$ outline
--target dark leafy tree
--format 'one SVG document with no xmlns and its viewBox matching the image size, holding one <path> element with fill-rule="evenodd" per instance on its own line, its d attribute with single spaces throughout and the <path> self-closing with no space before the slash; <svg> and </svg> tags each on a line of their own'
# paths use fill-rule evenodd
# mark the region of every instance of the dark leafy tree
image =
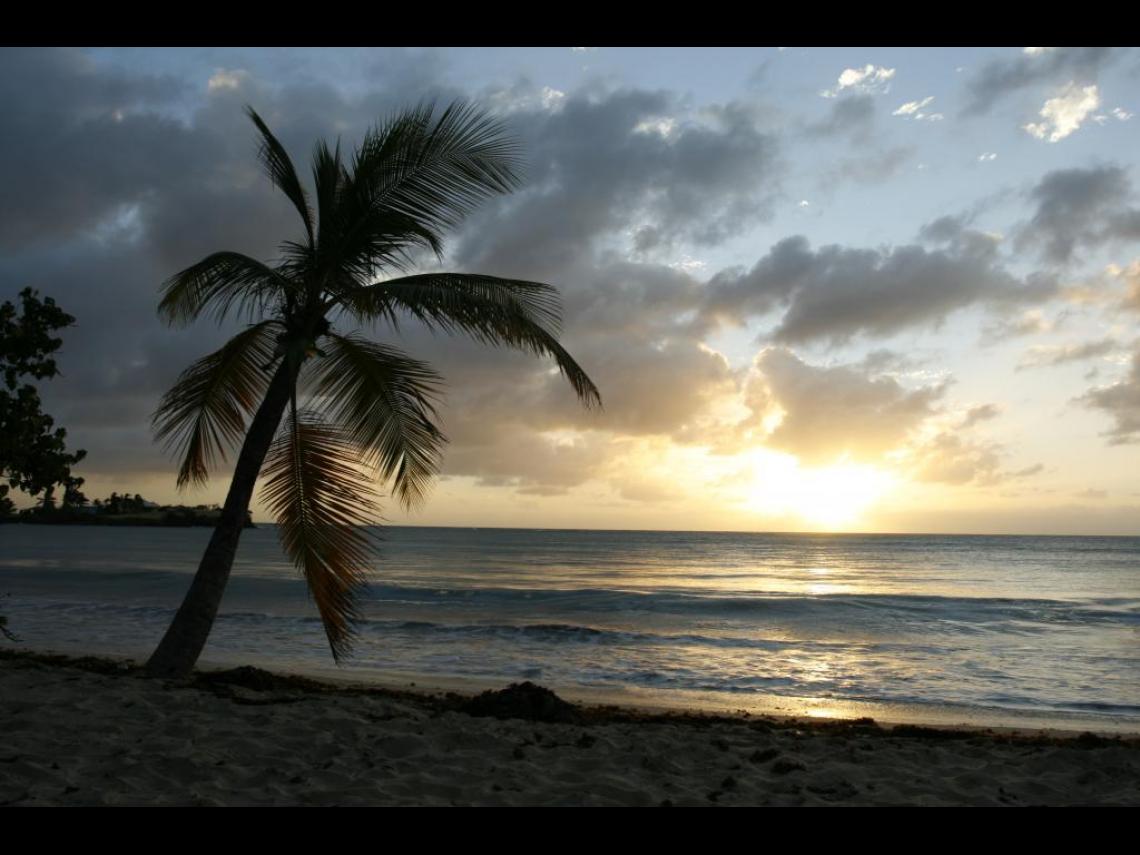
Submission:
<svg viewBox="0 0 1140 855">
<path fill-rule="evenodd" d="M 405 110 L 370 131 L 349 158 L 321 141 L 312 156 L 312 194 L 305 189 L 286 151 L 256 112 L 248 111 L 260 135 L 260 158 L 269 176 L 299 214 L 302 234 L 281 244 L 281 257 L 271 265 L 233 251 L 216 252 L 171 278 L 164 286 L 158 313 L 170 324 L 186 324 L 208 314 L 220 319 L 239 313 L 252 322 L 221 348 L 191 365 L 164 398 L 155 416 L 156 434 L 179 454 L 178 484 L 202 484 L 233 446 L 241 445 L 223 512 L 185 599 L 147 667 L 151 674 L 181 676 L 190 672 L 210 632 L 231 568 L 257 477 L 266 475 L 263 498 L 276 519 L 283 546 L 308 583 L 336 660 L 350 653 L 359 590 L 369 565 L 371 541 L 366 526 L 376 521 L 376 481 L 391 481 L 395 496 L 407 506 L 420 504 L 438 467 L 445 438 L 436 423 L 435 408 L 442 378 L 427 364 L 339 325 L 396 325 L 399 315 L 411 316 L 433 329 L 552 358 L 585 405 L 601 404 L 593 382 L 558 341 L 560 305 L 556 290 L 547 284 L 460 273 L 406 274 L 423 249 L 442 257 L 443 235 L 483 200 L 517 187 L 518 151 L 501 124 L 469 106 L 455 104 L 438 113 L 429 105 Z"/>
<path fill-rule="evenodd" d="M 40 499 L 45 507 L 54 506 L 54 489 L 63 487 L 66 502 L 79 500 L 83 479 L 72 476 L 71 468 L 85 457 L 85 451 L 68 452 L 66 448 L 66 429 L 55 428 L 53 419 L 43 412 L 37 388 L 25 379 L 50 379 L 59 373 L 53 354 L 62 346 L 62 340 L 53 333 L 74 323 L 75 318 L 60 309 L 50 297 L 41 300 L 33 289 L 28 288 L 20 292 L 20 305 L 5 301 L 0 307 L 0 465 L 0 515 L 10 515 L 14 504 L 9 496 L 10 489 L 17 489 Z"/>
</svg>

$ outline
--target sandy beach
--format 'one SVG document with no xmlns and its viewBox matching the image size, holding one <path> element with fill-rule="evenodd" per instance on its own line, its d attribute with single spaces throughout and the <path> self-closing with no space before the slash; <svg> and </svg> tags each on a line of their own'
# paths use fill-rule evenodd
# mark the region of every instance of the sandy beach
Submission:
<svg viewBox="0 0 1140 855">
<path fill-rule="evenodd" d="M 0 805 L 834 805 L 1140 805 L 1140 739 L 880 726 L 869 720 L 839 722 L 649 713 L 619 708 L 570 706 L 535 692 L 514 710 L 554 720 L 502 719 L 470 712 L 503 712 L 502 696 L 481 698 L 335 685 L 248 669 L 203 673 L 180 685 L 143 678 L 135 667 L 116 661 L 6 652 L 0 657 L 0 717 L 5 737 L 0 756 Z"/>
</svg>

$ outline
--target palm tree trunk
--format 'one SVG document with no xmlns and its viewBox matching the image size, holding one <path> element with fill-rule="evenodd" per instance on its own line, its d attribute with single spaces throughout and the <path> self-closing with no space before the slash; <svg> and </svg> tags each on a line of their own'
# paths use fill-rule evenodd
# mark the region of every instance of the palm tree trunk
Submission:
<svg viewBox="0 0 1140 855">
<path fill-rule="evenodd" d="M 289 400 L 295 378 L 285 359 L 278 369 L 251 423 L 236 464 L 230 488 L 218 522 L 185 599 L 160 643 L 146 665 L 147 675 L 180 679 L 189 675 L 205 644 L 216 616 L 231 570 L 240 537 L 246 522 L 249 505 L 256 480 Z"/>
</svg>

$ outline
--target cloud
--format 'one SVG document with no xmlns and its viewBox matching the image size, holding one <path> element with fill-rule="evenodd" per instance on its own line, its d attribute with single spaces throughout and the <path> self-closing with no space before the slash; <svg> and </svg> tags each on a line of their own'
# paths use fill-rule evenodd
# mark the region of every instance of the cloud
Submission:
<svg viewBox="0 0 1140 855">
<path fill-rule="evenodd" d="M 1044 470 L 1044 465 L 1039 463 L 1017 470 L 1006 470 L 1001 467 L 1007 454 L 1003 444 L 976 439 L 963 434 L 960 429 L 939 432 L 914 447 L 907 461 L 912 475 L 916 480 L 957 485 L 977 484 L 983 486 L 992 486 L 1037 475 Z"/>
<path fill-rule="evenodd" d="M 1108 492 L 1102 489 L 1088 488 L 1075 494 L 1079 498 L 1098 500 L 1104 499 L 1108 497 Z"/>
<path fill-rule="evenodd" d="M 820 137 L 847 136 L 856 140 L 865 140 L 869 138 L 875 115 L 875 105 L 873 95 L 855 95 L 837 100 L 833 103 L 825 119 L 806 126 L 806 132 L 809 136 Z"/>
<path fill-rule="evenodd" d="M 1074 83 L 1070 83 L 1053 98 L 1047 99 L 1039 113 L 1043 122 L 1024 124 L 1023 129 L 1036 138 L 1055 143 L 1069 136 L 1077 130 L 1088 116 L 1100 106 L 1100 99 L 1096 86 L 1079 87 Z"/>
<path fill-rule="evenodd" d="M 820 92 L 821 97 L 834 98 L 843 93 L 849 92 L 862 93 L 886 93 L 889 89 L 890 81 L 894 78 L 896 69 L 868 64 L 861 68 L 847 68 L 838 77 L 836 87 L 831 90 L 824 90 Z"/>
<path fill-rule="evenodd" d="M 1098 74 L 1115 56 L 1112 48 L 1057 48 L 1047 50 L 1042 48 L 1035 54 L 1024 53 L 1013 58 L 993 60 L 982 67 L 967 83 L 967 102 L 963 115 L 977 115 L 987 112 L 998 102 L 1010 94 L 1029 87 L 1067 82 L 1080 86 L 1095 84 Z"/>
<path fill-rule="evenodd" d="M 49 295 L 78 320 L 65 334 L 59 361 L 62 375 L 43 389 L 46 406 L 69 433 L 69 444 L 89 450 L 79 475 L 120 479 L 124 473 L 173 472 L 168 459 L 150 439 L 149 419 L 161 395 L 188 363 L 220 345 L 238 326 L 216 329 L 206 321 L 188 330 L 165 330 L 155 315 L 159 285 L 173 273 L 213 251 L 234 248 L 260 258 L 274 258 L 280 240 L 297 236 L 301 224 L 282 195 L 263 177 L 256 159 L 256 133 L 241 109 L 247 99 L 254 103 L 305 167 L 304 154 L 315 140 L 345 121 L 346 136 L 359 133 L 392 105 L 427 94 L 426 90 L 407 90 L 348 102 L 319 85 L 270 91 L 243 75 L 239 92 L 229 85 L 192 87 L 174 78 L 126 72 L 98 64 L 78 50 L 11 50 L 0 52 L 0 105 L 7 122 L 0 140 L 0 175 L 7 191 L 20 200 L 19 215 L 0 217 L 0 294 L 9 295 L 28 284 Z"/>
<path fill-rule="evenodd" d="M 211 92 L 228 89 L 233 90 L 239 89 L 250 77 L 249 73 L 242 69 L 227 70 L 219 67 L 207 82 L 207 89 Z"/>
<path fill-rule="evenodd" d="M 1031 347 L 1017 367 L 1018 371 L 1027 368 L 1059 365 L 1086 360 L 1108 355 L 1120 351 L 1123 345 L 1111 337 L 1079 344 L 1039 346 Z"/>
<path fill-rule="evenodd" d="M 18 200 L 19 208 L 0 219 L 0 249 L 11 252 L 34 245 L 69 239 L 115 216 L 126 205 L 144 202 L 163 182 L 173 178 L 190 182 L 204 178 L 197 162 L 216 148 L 214 139 L 189 133 L 178 123 L 152 111 L 153 107 L 178 100 L 186 89 L 180 81 L 164 76 L 127 76 L 100 68 L 78 50 L 0 50 L 0 100 L 5 118 L 5 132 L 0 135 L 0 182 L 11 200 Z M 164 151 L 166 160 L 158 164 L 149 152 Z"/>
<path fill-rule="evenodd" d="M 882 183 L 900 171 L 905 164 L 911 160 L 917 149 L 911 146 L 900 146 L 888 149 L 861 154 L 855 157 L 843 158 L 831 169 L 825 173 L 820 182 L 821 188 L 831 188 L 839 181 L 848 180 L 863 184 Z"/>
<path fill-rule="evenodd" d="M 1058 170 L 1047 173 L 1029 194 L 1036 207 L 1033 217 L 1018 233 L 1016 241 L 1018 248 L 1037 246 L 1046 260 L 1059 264 L 1069 263 L 1080 248 L 1094 248 L 1110 242 L 1140 239 L 1140 210 L 1131 207 L 1132 187 L 1127 173 L 1121 167 L 1107 165 L 1094 167 Z"/>
<path fill-rule="evenodd" d="M 891 114 L 897 116 L 918 121 L 940 121 L 944 119 L 944 114 L 937 112 L 928 112 L 924 109 L 935 100 L 934 96 L 929 96 L 923 99 L 904 103 Z"/>
<path fill-rule="evenodd" d="M 708 444 L 715 418 L 714 408 L 723 398 L 737 394 L 739 381 L 724 357 L 701 344 L 699 332 L 681 318 L 698 304 L 701 285 L 687 272 L 666 266 L 612 260 L 577 267 L 564 294 L 566 322 L 562 341 L 598 383 L 604 400 L 604 410 L 584 412 L 558 372 L 526 355 L 488 349 L 462 339 L 430 338 L 408 331 L 406 349 L 429 359 L 447 379 L 446 399 L 441 411 L 444 430 L 452 441 L 442 469 L 447 474 L 501 479 L 498 483 L 518 489 L 566 489 L 580 482 L 570 469 L 570 460 L 590 456 L 588 471 L 603 474 L 615 466 L 621 437 L 660 437 L 679 443 Z M 564 465 L 552 469 L 540 456 L 536 436 L 549 446 L 551 437 L 570 432 L 575 441 L 558 447 Z"/>
<path fill-rule="evenodd" d="M 698 120 L 685 118 L 681 101 L 667 92 L 587 89 L 567 94 L 556 111 L 523 109 L 510 116 L 527 156 L 527 185 L 519 192 L 479 210 L 455 248 L 454 259 L 461 265 L 496 269 L 520 276 L 562 268 L 633 227 L 639 251 L 666 250 L 678 242 L 702 246 L 715 245 L 770 217 L 781 171 L 776 138 L 758 130 L 751 114 L 738 104 L 709 108 Z M 668 134 L 655 131 L 666 118 L 674 121 Z"/>
<path fill-rule="evenodd" d="M 591 435 L 564 439 L 541 435 L 531 430 L 507 427 L 503 429 L 489 442 L 465 441 L 452 443 L 446 454 L 444 475 L 458 475 L 474 477 L 479 486 L 510 487 L 525 495 L 560 495 L 600 474 L 607 458 L 608 438 Z"/>
<path fill-rule="evenodd" d="M 982 341 L 988 344 L 1003 342 L 1011 338 L 1044 333 L 1051 331 L 1057 326 L 1058 321 L 1048 319 L 1040 309 L 1030 309 L 1016 317 L 1008 319 L 1000 319 L 984 327 L 982 333 Z"/>
<path fill-rule="evenodd" d="M 1092 389 L 1077 399 L 1088 407 L 1102 410 L 1113 418 L 1113 427 L 1104 434 L 1108 437 L 1110 445 L 1134 444 L 1140 441 L 1140 349 L 1133 354 L 1129 372 L 1123 379 L 1113 384 Z"/>
<path fill-rule="evenodd" d="M 1001 414 L 1001 409 L 998 405 L 991 403 L 971 407 L 967 412 L 965 417 L 961 423 L 961 428 L 968 428 L 983 421 L 991 420 L 997 417 Z"/>
<path fill-rule="evenodd" d="M 522 491 L 565 490 L 606 466 L 618 436 L 699 437 L 711 401 L 736 389 L 736 376 L 677 316 L 698 307 L 702 288 L 683 264 L 622 262 L 613 253 L 614 239 L 632 222 L 653 237 L 642 250 L 675 259 L 670 243 L 713 244 L 767 218 L 780 173 L 777 139 L 757 129 L 754 115 L 739 104 L 716 105 L 694 117 L 673 93 L 594 87 L 563 93 L 525 83 L 483 93 L 520 139 L 529 162 L 525 189 L 481 210 L 459 235 L 446 267 L 549 280 L 560 287 L 566 307 L 565 344 L 603 386 L 604 413 L 584 414 L 568 387 L 546 361 L 429 334 L 412 321 L 402 326 L 395 343 L 438 366 L 450 384 L 443 415 L 451 440 L 443 471 L 507 483 Z M 0 290 L 6 295 L 33 284 L 80 320 L 65 336 L 60 378 L 45 387 L 45 400 L 76 446 L 90 450 L 81 475 L 170 472 L 170 463 L 150 439 L 148 422 L 159 397 L 182 368 L 226 339 L 237 326 L 215 329 L 205 322 L 183 331 L 163 329 L 154 315 L 158 287 L 168 276 L 209 253 L 226 247 L 271 260 L 281 240 L 298 236 L 297 215 L 260 172 L 254 131 L 241 107 L 252 101 L 293 155 L 304 176 L 313 140 L 341 135 L 348 149 L 377 118 L 418 99 L 445 101 L 462 94 L 441 83 L 430 61 L 414 79 L 399 78 L 352 98 L 310 81 L 271 86 L 253 74 L 220 68 L 195 88 L 196 107 L 186 110 L 187 86 L 174 79 L 129 75 L 94 65 L 77 51 L 7 51 L 0 54 L 0 107 L 7 117 L 0 171 L 13 198 L 27 199 L 20 214 L 0 220 Z M 43 81 L 41 91 L 14 84 L 31 77 Z M 212 489 L 225 487 L 222 472 Z"/>
<path fill-rule="evenodd" d="M 908 391 L 894 378 L 872 375 L 858 366 L 845 365 L 824 367 L 807 364 L 785 347 L 769 347 L 754 359 L 754 373 L 747 386 L 746 399 L 756 418 L 761 419 L 774 407 L 784 415 L 765 440 L 766 446 L 790 452 L 808 464 L 831 463 L 843 456 L 865 461 L 874 460 L 903 443 L 910 432 L 934 411 L 933 406 L 945 389 L 941 384 Z"/>
<path fill-rule="evenodd" d="M 1134 311 L 1140 311 L 1140 259 L 1136 259 L 1125 267 L 1117 265 L 1110 265 L 1107 272 L 1111 278 L 1121 280 L 1128 291 L 1119 306 Z"/>
<path fill-rule="evenodd" d="M 977 157 L 979 162 L 991 162 L 997 159 L 998 155 L 994 152 L 984 152 Z"/>
<path fill-rule="evenodd" d="M 992 242 L 963 241 L 947 250 L 929 251 L 915 244 L 877 250 L 827 246 L 813 252 L 804 236 L 782 239 L 751 270 L 731 269 L 720 272 L 709 281 L 703 315 L 706 320 L 737 324 L 739 319 L 783 310 L 771 339 L 788 345 L 816 341 L 844 342 L 859 334 L 885 336 L 914 326 L 939 324 L 949 313 L 979 303 L 1000 309 L 1040 301 L 1056 292 L 1056 282 L 1046 277 L 1015 278 L 997 265 Z"/>
</svg>

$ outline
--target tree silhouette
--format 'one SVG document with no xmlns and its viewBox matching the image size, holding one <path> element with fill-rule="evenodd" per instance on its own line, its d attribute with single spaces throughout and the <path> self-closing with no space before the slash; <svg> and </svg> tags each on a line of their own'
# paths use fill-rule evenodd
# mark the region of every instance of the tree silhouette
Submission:
<svg viewBox="0 0 1140 855">
<path fill-rule="evenodd" d="M 376 480 L 392 481 L 395 496 L 408 507 L 418 505 L 438 467 L 445 438 L 435 422 L 441 378 L 430 366 L 388 345 L 334 329 L 334 323 L 395 325 L 403 313 L 433 329 L 552 358 L 585 405 L 601 404 L 596 386 L 557 340 L 561 312 L 557 292 L 547 284 L 462 273 L 408 273 L 417 252 L 427 249 L 442 259 L 442 235 L 482 201 L 517 187 L 518 150 L 500 123 L 468 105 L 453 104 L 438 114 L 430 105 L 404 110 L 371 130 L 346 162 L 339 147 L 318 142 L 312 158 L 312 198 L 301 182 L 286 151 L 255 111 L 248 111 L 260 135 L 260 158 L 270 178 L 298 211 L 303 237 L 281 243 L 281 257 L 273 266 L 233 251 L 216 252 L 171 278 L 164 286 L 159 313 L 169 324 L 185 324 L 209 313 L 219 320 L 237 312 L 253 322 L 217 351 L 190 365 L 163 399 L 155 417 L 156 435 L 179 453 L 178 485 L 201 484 L 230 448 L 241 442 L 231 485 L 217 526 L 182 605 L 146 668 L 153 674 L 181 676 L 190 672 L 207 638 L 223 594 L 257 477 L 265 474 L 263 498 L 276 519 L 283 547 L 306 579 L 336 661 L 349 653 L 358 610 L 356 595 L 369 566 Z M 384 270 L 406 274 L 382 280 Z"/>
<path fill-rule="evenodd" d="M 64 488 L 66 500 L 77 501 L 83 479 L 71 476 L 71 468 L 85 457 L 85 451 L 66 452 L 66 429 L 54 427 L 54 420 L 44 413 L 37 389 L 23 378 L 50 379 L 59 373 L 53 354 L 61 347 L 63 341 L 52 333 L 75 323 L 75 318 L 60 309 L 50 296 L 41 300 L 33 289 L 27 288 L 20 292 L 20 307 L 6 300 L 0 307 L 0 474 L 7 483 L 0 483 L 0 516 L 10 515 L 15 504 L 9 497 L 10 489 L 18 489 L 34 497 L 41 496 L 44 507 L 54 506 L 54 490 L 58 485 Z"/>
</svg>

